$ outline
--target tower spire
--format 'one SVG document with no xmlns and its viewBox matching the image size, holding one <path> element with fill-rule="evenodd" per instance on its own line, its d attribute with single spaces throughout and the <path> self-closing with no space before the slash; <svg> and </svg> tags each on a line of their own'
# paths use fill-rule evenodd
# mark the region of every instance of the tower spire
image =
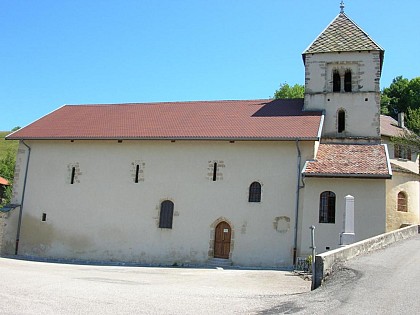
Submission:
<svg viewBox="0 0 420 315">
<path fill-rule="evenodd" d="M 344 9 L 345 7 L 344 2 L 345 1 L 341 0 L 340 7 L 340 13 L 344 13 Z"/>
</svg>

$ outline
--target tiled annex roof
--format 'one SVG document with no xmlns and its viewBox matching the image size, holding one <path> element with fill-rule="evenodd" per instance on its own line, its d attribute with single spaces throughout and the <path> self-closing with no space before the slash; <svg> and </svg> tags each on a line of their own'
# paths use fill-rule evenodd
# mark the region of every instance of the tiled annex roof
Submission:
<svg viewBox="0 0 420 315">
<path fill-rule="evenodd" d="M 226 101 L 210 101 L 154 103 L 117 104 L 109 105 L 66 105 L 8 136 L 7 139 L 239 139 L 259 139 L 276 140 L 299 139 L 316 140 L 319 135 L 322 113 L 318 111 L 302 111 L 303 99 L 285 99 L 281 100 L 248 100 Z"/>
<path fill-rule="evenodd" d="M 408 169 L 396 164 L 391 162 L 391 167 L 393 172 L 397 172 L 409 174 L 413 175 L 420 176 L 420 174 L 414 172 Z"/>
<path fill-rule="evenodd" d="M 393 118 L 389 116 L 384 115 L 380 115 L 380 133 L 382 136 L 395 137 L 402 136 L 404 133 L 404 129 L 398 126 L 398 121 Z"/>
<path fill-rule="evenodd" d="M 390 178 L 392 173 L 389 167 L 386 150 L 384 145 L 368 145 L 324 144 L 320 144 L 317 154 L 316 159 L 307 163 L 303 173 L 306 177 L 350 177 L 373 178 Z"/>
<path fill-rule="evenodd" d="M 309 46 L 304 52 L 304 54 L 313 53 L 339 52 L 350 51 L 361 51 L 378 50 L 383 52 L 383 49 L 377 44 L 358 26 L 344 13 L 340 13 L 327 27 Z"/>
</svg>

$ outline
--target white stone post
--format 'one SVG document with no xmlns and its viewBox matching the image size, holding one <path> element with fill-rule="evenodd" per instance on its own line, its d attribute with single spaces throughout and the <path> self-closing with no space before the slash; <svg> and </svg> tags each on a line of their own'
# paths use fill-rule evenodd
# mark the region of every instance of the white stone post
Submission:
<svg viewBox="0 0 420 315">
<path fill-rule="evenodd" d="M 345 198 L 345 202 L 344 223 L 344 231 L 341 233 L 340 238 L 340 245 L 344 246 L 347 245 L 354 243 L 355 239 L 354 226 L 354 197 L 348 194 Z"/>
</svg>

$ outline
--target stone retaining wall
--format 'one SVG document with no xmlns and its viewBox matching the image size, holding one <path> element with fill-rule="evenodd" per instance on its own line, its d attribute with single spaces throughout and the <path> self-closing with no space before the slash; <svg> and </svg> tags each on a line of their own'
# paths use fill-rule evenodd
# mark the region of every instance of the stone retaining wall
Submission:
<svg viewBox="0 0 420 315">
<path fill-rule="evenodd" d="M 412 225 L 407 227 L 373 237 L 347 246 L 320 254 L 315 256 L 315 276 L 314 289 L 319 287 L 327 276 L 328 277 L 332 272 L 337 263 L 343 262 L 360 255 L 383 248 L 395 242 L 409 238 L 420 233 L 420 225 Z"/>
</svg>

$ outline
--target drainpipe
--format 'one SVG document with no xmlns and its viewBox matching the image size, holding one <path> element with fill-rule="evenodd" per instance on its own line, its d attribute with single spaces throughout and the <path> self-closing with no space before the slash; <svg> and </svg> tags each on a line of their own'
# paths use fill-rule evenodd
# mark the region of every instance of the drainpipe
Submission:
<svg viewBox="0 0 420 315">
<path fill-rule="evenodd" d="M 301 163 L 301 152 L 299 146 L 299 140 L 296 140 L 297 158 L 297 177 L 296 194 L 295 215 L 294 239 L 293 256 L 293 262 L 294 266 L 296 264 L 297 256 L 297 246 L 298 226 L 298 216 L 299 208 L 300 188 L 301 188 L 300 183 L 300 177 L 301 171 L 300 167 Z"/>
<path fill-rule="evenodd" d="M 22 139 L 21 143 L 28 148 L 28 154 L 27 158 L 26 165 L 24 180 L 22 193 L 22 197 L 20 207 L 18 222 L 16 238 L 15 249 L 15 255 L 18 255 L 18 251 L 20 235 L 21 226 L 24 203 L 25 194 L 27 178 L 28 172 L 31 149 Z"/>
</svg>

